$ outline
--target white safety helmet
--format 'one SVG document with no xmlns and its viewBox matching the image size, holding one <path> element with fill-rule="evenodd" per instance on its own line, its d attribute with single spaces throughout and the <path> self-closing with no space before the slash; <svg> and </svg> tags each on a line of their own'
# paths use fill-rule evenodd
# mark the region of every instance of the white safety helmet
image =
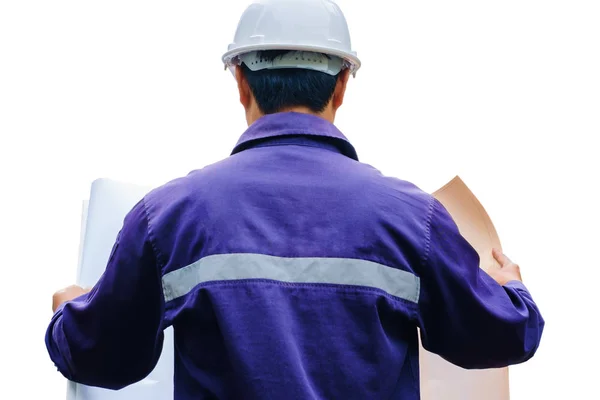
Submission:
<svg viewBox="0 0 600 400">
<path fill-rule="evenodd" d="M 287 68 L 300 68 L 320 71 L 335 75 L 346 67 L 354 77 L 361 64 L 356 52 L 352 51 L 350 35 L 346 20 L 339 6 L 331 0 L 258 0 L 249 6 L 243 14 L 239 22 L 233 43 L 228 46 L 228 51 L 221 57 L 225 67 L 234 72 L 234 67 L 243 63 L 252 70 Z M 259 52 L 269 50 L 290 50 L 290 52 L 273 60 L 260 60 Z"/>
</svg>

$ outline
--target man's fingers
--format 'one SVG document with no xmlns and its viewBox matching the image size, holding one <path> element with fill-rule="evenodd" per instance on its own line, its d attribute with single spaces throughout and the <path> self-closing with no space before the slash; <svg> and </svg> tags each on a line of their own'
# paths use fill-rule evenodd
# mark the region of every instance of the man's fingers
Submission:
<svg viewBox="0 0 600 400">
<path fill-rule="evenodd" d="M 72 285 L 64 289 L 57 291 L 53 296 L 53 312 L 56 312 L 56 310 L 61 304 L 72 300 L 85 294 L 90 292 L 94 287 L 83 288 L 77 285 Z"/>
<path fill-rule="evenodd" d="M 511 263 L 512 263 L 512 261 L 498 249 L 493 249 L 492 254 L 493 252 L 493 256 L 500 265 L 502 267 L 503 267 Z"/>
</svg>

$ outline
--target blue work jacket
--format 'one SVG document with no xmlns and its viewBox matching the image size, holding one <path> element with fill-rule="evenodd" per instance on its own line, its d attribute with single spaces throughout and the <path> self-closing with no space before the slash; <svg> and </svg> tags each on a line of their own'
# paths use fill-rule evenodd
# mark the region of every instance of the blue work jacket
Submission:
<svg viewBox="0 0 600 400">
<path fill-rule="evenodd" d="M 450 215 L 436 199 L 409 182 L 382 175 L 377 169 L 359 162 L 353 146 L 335 126 L 319 117 L 295 113 L 281 113 L 262 117 L 247 129 L 229 157 L 151 191 L 126 216 L 104 274 L 90 293 L 61 306 L 52 318 L 45 338 L 50 357 L 65 377 L 86 385 L 118 389 L 141 380 L 151 372 L 161 353 L 164 329 L 173 325 L 175 342 L 174 400 L 222 399 L 392 399 L 419 400 L 418 330 L 425 348 L 464 368 L 501 367 L 526 361 L 537 351 L 545 322 L 525 285 L 516 281 L 501 286 L 479 268 L 479 256 L 460 234 Z"/>
</svg>

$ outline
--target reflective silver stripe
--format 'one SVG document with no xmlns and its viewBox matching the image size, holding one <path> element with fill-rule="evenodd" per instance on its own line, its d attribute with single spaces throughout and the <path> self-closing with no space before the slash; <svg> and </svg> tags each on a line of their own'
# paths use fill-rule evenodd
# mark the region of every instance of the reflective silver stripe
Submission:
<svg viewBox="0 0 600 400">
<path fill-rule="evenodd" d="M 417 303 L 419 298 L 420 283 L 419 278 L 411 273 L 366 260 L 338 258 L 287 258 L 256 254 L 225 254 L 205 257 L 192 264 L 164 275 L 162 279 L 164 297 L 166 302 L 176 299 L 189 293 L 199 284 L 215 281 L 226 281 L 248 279 L 262 279 L 293 283 L 316 283 L 360 286 L 379 289 L 393 296 Z"/>
</svg>

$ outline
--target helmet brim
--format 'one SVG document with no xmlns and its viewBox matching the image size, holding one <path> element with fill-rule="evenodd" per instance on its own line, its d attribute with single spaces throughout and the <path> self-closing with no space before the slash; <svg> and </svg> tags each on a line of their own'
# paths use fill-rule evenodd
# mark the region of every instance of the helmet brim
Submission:
<svg viewBox="0 0 600 400">
<path fill-rule="evenodd" d="M 290 44 L 271 44 L 264 43 L 260 44 L 240 46 L 230 45 L 230 50 L 225 53 L 222 57 L 222 61 L 227 68 L 239 64 L 235 60 L 241 55 L 247 53 L 257 51 L 282 50 L 297 51 L 305 51 L 325 54 L 339 57 L 346 61 L 352 75 L 355 75 L 361 66 L 361 62 L 356 53 L 318 46 Z"/>
</svg>

